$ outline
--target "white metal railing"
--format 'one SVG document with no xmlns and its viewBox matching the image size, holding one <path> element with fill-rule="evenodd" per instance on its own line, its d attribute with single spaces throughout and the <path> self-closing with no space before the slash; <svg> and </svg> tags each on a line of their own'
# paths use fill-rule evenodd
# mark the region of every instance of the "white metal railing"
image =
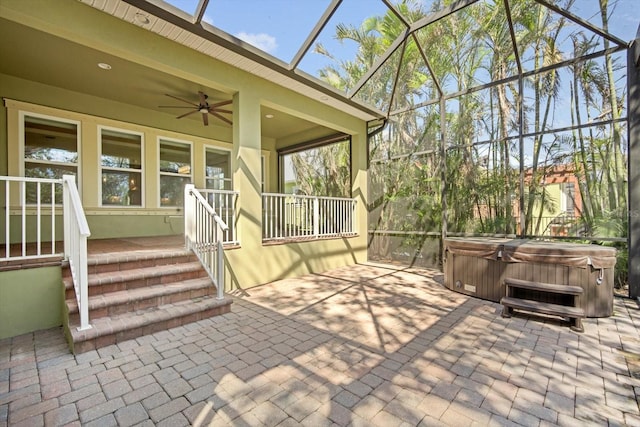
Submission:
<svg viewBox="0 0 640 427">
<path fill-rule="evenodd" d="M 0 233 L 3 249 L 0 255 L 0 261 L 12 259 L 27 259 L 45 256 L 63 256 L 55 242 L 63 237 L 56 234 L 58 209 L 62 201 L 62 193 L 63 181 L 58 179 L 47 179 L 19 177 L 0 176 L 1 187 L 0 194 L 4 193 L 4 206 L 1 207 L 4 224 Z M 13 202 L 17 206 L 12 213 L 11 207 Z"/>
<path fill-rule="evenodd" d="M 63 256 L 68 260 L 80 314 L 80 330 L 89 329 L 87 263 L 87 238 L 90 232 L 80 199 L 74 176 L 64 174 L 63 179 L 55 179 L 0 176 L 0 182 L 4 183 L 0 189 L 0 193 L 4 193 L 3 220 L 3 252 L 0 256 L 0 261 L 30 259 L 45 256 Z M 58 221 L 61 210 L 64 236 L 57 235 Z M 63 253 L 59 251 L 57 242 L 62 236 L 64 241 Z M 12 202 L 16 207 L 12 213 Z"/>
<path fill-rule="evenodd" d="M 223 243 L 228 244 L 239 244 L 236 231 L 236 206 L 238 195 L 238 191 L 224 190 L 198 189 L 198 191 L 220 217 L 227 226 L 227 230 L 223 231 Z"/>
<path fill-rule="evenodd" d="M 262 197 L 263 207 L 263 240 L 294 239 L 300 239 L 347 236 L 357 234 L 355 217 L 356 200 L 351 198 L 319 197 L 287 194 L 263 193 Z"/>
<path fill-rule="evenodd" d="M 212 280 L 217 285 L 217 299 L 224 299 L 224 251 L 223 242 L 224 232 L 229 229 L 225 223 L 203 196 L 191 183 L 185 186 L 184 204 L 185 236 L 185 243 L 188 249 L 194 252 Z"/>
<path fill-rule="evenodd" d="M 64 236 L 64 250 L 65 258 L 68 260 L 78 304 L 80 319 L 80 326 L 77 330 L 85 330 L 91 328 L 89 322 L 88 299 L 88 278 L 87 255 L 87 238 L 91 235 L 80 199 L 74 176 L 63 175 L 63 200 Z"/>
</svg>

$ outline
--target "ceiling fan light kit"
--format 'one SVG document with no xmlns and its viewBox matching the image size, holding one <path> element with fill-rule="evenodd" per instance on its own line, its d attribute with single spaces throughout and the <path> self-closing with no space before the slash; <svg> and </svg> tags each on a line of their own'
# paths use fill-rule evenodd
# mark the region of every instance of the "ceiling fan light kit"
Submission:
<svg viewBox="0 0 640 427">
<path fill-rule="evenodd" d="M 169 94 L 164 94 L 167 96 L 190 105 L 188 106 L 158 106 L 161 108 L 187 108 L 191 110 L 176 117 L 177 120 L 195 113 L 201 113 L 204 126 L 208 126 L 208 116 L 210 115 L 232 126 L 232 120 L 222 115 L 223 114 L 231 115 L 233 111 L 221 108 L 222 107 L 231 104 L 232 100 L 223 101 L 211 104 L 208 101 L 208 95 L 201 91 L 198 91 L 199 101 L 197 104 L 191 101 Z"/>
</svg>

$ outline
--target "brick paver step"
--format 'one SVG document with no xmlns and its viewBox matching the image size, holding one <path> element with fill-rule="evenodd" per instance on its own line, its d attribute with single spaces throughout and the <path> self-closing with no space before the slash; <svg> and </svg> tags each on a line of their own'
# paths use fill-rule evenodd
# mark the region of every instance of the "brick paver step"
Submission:
<svg viewBox="0 0 640 427">
<path fill-rule="evenodd" d="M 78 331 L 78 323 L 70 323 L 68 328 L 73 344 L 73 353 L 79 353 L 167 329 L 213 316 L 229 312 L 232 300 L 228 298 L 218 299 L 214 296 L 206 296 L 178 302 L 108 317 L 103 317 L 95 319 L 90 319 L 91 328 L 83 331 Z"/>
<path fill-rule="evenodd" d="M 133 289 L 105 293 L 89 297 L 89 309 L 93 318 L 146 308 L 198 297 L 215 294 L 216 289 L 208 276 L 189 280 Z M 75 298 L 66 299 L 69 315 L 78 314 L 78 305 Z"/>
<path fill-rule="evenodd" d="M 156 266 L 118 271 L 89 274 L 88 280 L 89 294 L 91 296 L 105 293 L 169 283 L 204 277 L 206 276 L 206 272 L 198 261 L 184 263 L 160 265 Z M 67 299 L 73 298 L 71 277 L 64 278 Z"/>
<path fill-rule="evenodd" d="M 167 264 L 174 264 L 196 260 L 195 256 L 192 252 L 182 249 L 169 249 L 167 250 L 145 250 L 126 252 L 119 252 L 95 254 L 89 256 L 87 263 L 90 274 L 141 268 Z"/>
</svg>

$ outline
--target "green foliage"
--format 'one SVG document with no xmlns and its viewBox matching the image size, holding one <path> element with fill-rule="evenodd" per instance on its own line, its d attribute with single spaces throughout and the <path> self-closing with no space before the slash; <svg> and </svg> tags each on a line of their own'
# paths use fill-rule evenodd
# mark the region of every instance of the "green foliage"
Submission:
<svg viewBox="0 0 640 427">
<path fill-rule="evenodd" d="M 389 231 L 441 232 L 443 219 L 446 213 L 448 231 L 532 235 L 548 233 L 550 220 L 562 221 L 562 230 L 577 236 L 626 236 L 626 223 L 610 222 L 604 212 L 623 212 L 626 208 L 626 171 L 624 130 L 619 120 L 602 126 L 584 126 L 594 121 L 621 118 L 623 98 L 614 74 L 619 66 L 611 55 L 591 57 L 560 68 L 526 74 L 520 88 L 518 80 L 508 80 L 522 71 L 536 70 L 590 54 L 603 47 L 600 37 L 572 24 L 548 7 L 530 0 L 512 0 L 508 2 L 514 33 L 510 32 L 505 9 L 507 2 L 492 0 L 472 4 L 415 32 L 354 96 L 389 113 L 389 124 L 370 144 L 371 228 Z M 348 92 L 407 28 L 390 12 L 382 16 L 372 16 L 359 26 L 337 26 L 336 39 L 354 41 L 358 47 L 356 58 L 324 69 L 320 76 L 333 85 Z M 427 7 L 424 1 L 406 0 L 395 2 L 396 9 L 412 23 L 455 3 L 451 0 L 435 0 Z M 578 182 L 568 211 L 549 188 L 563 168 L 572 171 Z M 547 130 L 560 127 L 556 116 L 561 114 L 576 130 L 552 133 Z M 559 0 L 552 3 L 570 10 L 580 2 Z M 489 81 L 505 82 L 485 89 L 466 91 Z M 441 92 L 459 94 L 441 102 Z M 411 235 L 404 243 L 420 244 Z M 330 57 L 321 45 L 315 51 Z M 564 218 L 575 210 L 577 220 Z M 616 4 L 603 5 L 605 12 Z M 521 130 L 529 136 L 517 137 Z"/>
</svg>

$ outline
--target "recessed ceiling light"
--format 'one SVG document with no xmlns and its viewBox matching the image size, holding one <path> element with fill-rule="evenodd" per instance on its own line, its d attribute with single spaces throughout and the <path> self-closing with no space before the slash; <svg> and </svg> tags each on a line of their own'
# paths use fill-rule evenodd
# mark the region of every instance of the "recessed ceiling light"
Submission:
<svg viewBox="0 0 640 427">
<path fill-rule="evenodd" d="M 150 23 L 150 20 L 148 16 L 140 12 L 137 12 L 134 17 L 135 20 L 139 23 L 145 25 Z"/>
<path fill-rule="evenodd" d="M 266 113 L 265 118 L 270 119 L 274 118 L 274 115 L 272 114 L 267 114 Z"/>
<path fill-rule="evenodd" d="M 110 64 L 106 63 L 98 63 L 98 67 L 105 70 L 111 70 L 112 68 L 112 66 Z"/>
</svg>

